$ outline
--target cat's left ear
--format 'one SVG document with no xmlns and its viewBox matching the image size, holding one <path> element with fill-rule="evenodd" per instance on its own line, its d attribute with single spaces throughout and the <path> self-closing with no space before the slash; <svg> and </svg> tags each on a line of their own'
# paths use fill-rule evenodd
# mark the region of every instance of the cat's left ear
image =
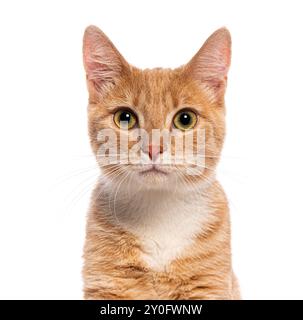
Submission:
<svg viewBox="0 0 303 320">
<path fill-rule="evenodd" d="M 221 98 L 224 94 L 227 81 L 227 76 L 230 64 L 231 56 L 231 37 L 229 31 L 225 28 L 221 28 L 214 32 L 205 42 L 201 48 L 185 67 L 185 71 L 188 76 L 202 83 L 212 90 L 216 97 Z"/>
<path fill-rule="evenodd" d="M 85 31 L 83 41 L 83 58 L 87 79 L 88 85 L 90 92 L 94 94 L 103 95 L 119 81 L 127 71 L 129 67 L 128 64 L 106 35 L 98 28 L 94 26 L 88 26 Z"/>
</svg>

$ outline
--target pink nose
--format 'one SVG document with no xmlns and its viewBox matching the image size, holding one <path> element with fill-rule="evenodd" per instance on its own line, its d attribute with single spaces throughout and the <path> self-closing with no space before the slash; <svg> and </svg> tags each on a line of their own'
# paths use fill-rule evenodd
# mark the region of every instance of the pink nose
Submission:
<svg viewBox="0 0 303 320">
<path fill-rule="evenodd" d="M 148 151 L 149 157 L 151 160 L 155 160 L 158 156 L 159 154 L 163 153 L 163 150 L 161 146 L 153 145 L 149 145 L 149 147 Z"/>
</svg>

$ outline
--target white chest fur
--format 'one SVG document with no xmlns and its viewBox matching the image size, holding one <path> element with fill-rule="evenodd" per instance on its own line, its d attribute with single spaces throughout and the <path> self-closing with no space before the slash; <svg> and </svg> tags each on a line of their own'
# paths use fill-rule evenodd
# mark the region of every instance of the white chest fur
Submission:
<svg viewBox="0 0 303 320">
<path fill-rule="evenodd" d="M 186 248 L 190 247 L 196 235 L 202 231 L 203 225 L 207 218 L 209 211 L 206 207 L 197 206 L 180 201 L 176 201 L 175 203 L 170 203 L 170 207 L 167 206 L 166 210 L 162 212 L 163 218 L 158 220 L 157 222 L 145 228 L 144 230 L 138 230 L 137 233 L 142 242 L 144 250 L 142 257 L 149 267 L 159 271 L 164 270 L 169 263 L 175 259 L 182 256 L 186 252 Z"/>
<path fill-rule="evenodd" d="M 159 193 L 147 194 L 143 193 L 135 196 L 129 204 L 123 206 L 124 210 L 117 209 L 116 216 L 123 226 L 139 238 L 143 251 L 142 258 L 149 267 L 157 271 L 164 271 L 170 262 L 186 253 L 186 249 L 192 244 L 196 235 L 201 232 L 210 215 L 210 210 L 207 205 L 207 202 L 201 194 L 193 193 L 186 195 L 178 194 L 172 195 L 168 193 L 158 192 Z"/>
</svg>

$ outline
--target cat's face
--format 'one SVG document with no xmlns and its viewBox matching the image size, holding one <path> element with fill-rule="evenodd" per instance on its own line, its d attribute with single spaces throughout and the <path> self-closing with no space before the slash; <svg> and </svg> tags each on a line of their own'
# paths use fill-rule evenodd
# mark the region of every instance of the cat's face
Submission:
<svg viewBox="0 0 303 320">
<path fill-rule="evenodd" d="M 230 62 L 230 35 L 226 29 L 220 29 L 211 36 L 188 64 L 176 69 L 162 69 L 140 70 L 128 64 L 106 36 L 97 27 L 88 27 L 84 37 L 84 62 L 89 92 L 89 131 L 92 146 L 105 181 L 113 186 L 123 186 L 136 191 L 145 189 L 166 190 L 179 190 L 190 189 L 211 179 L 218 161 L 224 138 L 224 95 L 228 70 Z"/>
</svg>

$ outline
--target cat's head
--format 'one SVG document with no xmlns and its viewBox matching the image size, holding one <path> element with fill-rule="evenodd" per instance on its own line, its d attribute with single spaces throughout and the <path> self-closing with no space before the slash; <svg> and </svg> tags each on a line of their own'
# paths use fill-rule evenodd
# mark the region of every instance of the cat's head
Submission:
<svg viewBox="0 0 303 320">
<path fill-rule="evenodd" d="M 85 30 L 83 51 L 89 96 L 88 114 L 89 118 L 89 131 L 91 144 L 101 170 L 103 179 L 114 187 L 123 184 L 134 190 L 152 189 L 163 190 L 189 190 L 199 184 L 207 182 L 212 178 L 221 150 L 225 133 L 224 110 L 224 98 L 231 53 L 231 39 L 228 30 L 224 28 L 218 30 L 210 36 L 198 52 L 187 64 L 175 69 L 153 69 L 141 70 L 128 64 L 104 33 L 96 27 L 90 26 Z"/>
</svg>

